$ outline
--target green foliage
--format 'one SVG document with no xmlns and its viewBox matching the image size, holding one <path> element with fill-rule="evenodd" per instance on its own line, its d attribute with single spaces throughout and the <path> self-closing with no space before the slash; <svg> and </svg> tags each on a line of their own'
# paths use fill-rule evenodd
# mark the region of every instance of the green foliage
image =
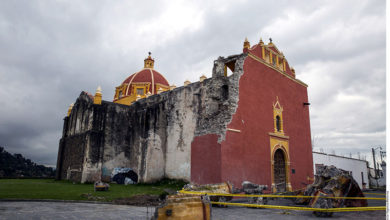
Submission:
<svg viewBox="0 0 390 220">
<path fill-rule="evenodd" d="M 38 165 L 30 160 L 25 158 L 20 154 L 11 154 L 4 150 L 4 148 L 0 146 L 0 178 L 53 178 L 55 174 L 54 169 L 46 167 L 42 165 Z"/>
<path fill-rule="evenodd" d="M 114 183 L 110 183 L 109 191 L 100 191 L 94 192 L 94 188 L 93 184 L 87 184 L 73 183 L 69 181 L 56 181 L 52 179 L 0 179 L 0 199 L 45 199 L 68 200 L 96 200 L 109 202 L 118 198 L 127 198 L 136 195 L 161 195 L 165 193 L 164 189 L 180 190 L 186 182 L 166 179 L 152 184 L 120 185 Z"/>
<path fill-rule="evenodd" d="M 150 184 L 143 184 L 145 185 L 162 186 L 168 186 L 175 187 L 179 189 L 183 188 L 184 185 L 188 184 L 188 182 L 184 180 L 176 180 L 165 178 L 157 182 Z"/>
</svg>

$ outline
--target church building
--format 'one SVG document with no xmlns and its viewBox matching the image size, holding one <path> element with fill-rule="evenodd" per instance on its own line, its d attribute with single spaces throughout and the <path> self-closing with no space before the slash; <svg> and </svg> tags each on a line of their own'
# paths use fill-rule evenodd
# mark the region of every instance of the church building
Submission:
<svg viewBox="0 0 390 220">
<path fill-rule="evenodd" d="M 201 184 L 229 181 L 238 186 L 244 181 L 250 181 L 257 184 L 268 185 L 273 192 L 290 191 L 302 188 L 313 178 L 313 159 L 312 155 L 307 85 L 296 78 L 294 69 L 290 65 L 283 54 L 271 40 L 267 45 L 261 40 L 253 46 L 245 39 L 242 53 L 225 57 L 220 57 L 214 61 L 211 78 L 201 76 L 199 81 L 193 83 L 186 81 L 183 86 L 178 87 L 169 84 L 168 80 L 154 68 L 155 62 L 150 53 L 144 61 L 144 68 L 126 78 L 115 90 L 113 101 L 102 101 L 102 92 L 99 87 L 94 96 L 84 91 L 71 106 L 64 120 L 63 134 L 59 144 L 56 179 L 68 179 L 80 182 L 109 181 L 112 170 L 117 167 L 131 168 L 138 176 L 138 182 L 153 182 L 163 178 L 182 179 Z"/>
</svg>

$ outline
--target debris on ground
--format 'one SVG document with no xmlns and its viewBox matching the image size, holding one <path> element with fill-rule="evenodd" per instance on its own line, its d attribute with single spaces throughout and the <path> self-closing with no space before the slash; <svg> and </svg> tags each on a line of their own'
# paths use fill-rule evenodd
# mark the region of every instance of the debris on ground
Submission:
<svg viewBox="0 0 390 220">
<path fill-rule="evenodd" d="M 184 186 L 183 189 L 187 191 L 193 191 L 205 193 L 205 194 L 210 193 L 230 194 L 235 192 L 233 184 L 227 181 L 227 182 L 220 183 L 214 184 L 206 184 L 202 185 L 194 184 L 191 183 Z M 226 202 L 231 200 L 233 198 L 230 196 L 212 196 L 211 195 L 210 200 L 214 202 Z M 219 207 L 228 207 L 225 205 L 216 205 Z"/>
<path fill-rule="evenodd" d="M 310 196 L 314 196 L 314 198 L 300 198 L 295 201 L 297 204 L 301 204 L 308 205 L 314 208 L 329 208 L 352 207 L 367 207 L 367 200 L 363 199 L 334 199 L 322 198 L 325 197 L 364 197 L 364 195 L 360 188 L 358 184 L 353 178 L 348 171 L 336 168 L 335 166 L 321 166 L 315 176 L 315 182 L 312 184 L 307 186 L 307 188 L 303 191 L 298 192 L 298 195 Z M 333 213 L 329 212 L 313 212 L 317 216 L 332 216 Z"/>
<path fill-rule="evenodd" d="M 207 220 L 211 220 L 211 211 L 210 200 L 208 196 L 202 196 L 181 194 L 179 195 L 169 195 L 165 202 L 162 206 L 156 208 L 155 213 L 154 219 L 162 220 L 169 219 L 175 220 L 176 219 L 196 220 L 200 219 Z"/>
<path fill-rule="evenodd" d="M 108 183 L 105 183 L 101 181 L 98 181 L 94 183 L 94 189 L 95 193 L 97 191 L 108 191 L 108 190 L 110 186 Z"/>
<path fill-rule="evenodd" d="M 124 185 L 132 184 L 136 184 L 138 181 L 138 175 L 130 168 L 125 168 L 121 167 L 123 168 L 114 168 L 111 174 L 111 181 L 113 181 L 119 184 L 126 184 Z"/>
<path fill-rule="evenodd" d="M 249 181 L 246 181 L 242 182 L 242 192 L 246 193 L 244 194 L 255 195 L 262 195 L 264 190 L 265 190 L 269 187 L 266 185 L 261 185 L 255 184 Z M 264 205 L 267 204 L 267 198 L 263 197 L 248 197 L 248 200 L 250 204 Z"/>
<path fill-rule="evenodd" d="M 112 202 L 115 204 L 120 205 L 124 205 L 143 206 L 158 206 L 162 204 L 163 203 L 163 199 L 158 195 L 135 195 L 133 196 L 128 198 L 124 198 L 114 199 Z"/>
</svg>

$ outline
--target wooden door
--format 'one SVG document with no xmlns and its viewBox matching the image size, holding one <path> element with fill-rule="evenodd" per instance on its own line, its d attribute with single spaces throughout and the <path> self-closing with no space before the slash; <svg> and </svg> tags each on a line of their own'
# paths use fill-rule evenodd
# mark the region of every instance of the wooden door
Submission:
<svg viewBox="0 0 390 220">
<path fill-rule="evenodd" d="M 279 149 L 275 151 L 274 158 L 274 179 L 275 185 L 277 192 L 285 192 L 286 190 L 286 169 L 285 158 L 284 154 L 282 150 Z"/>
</svg>

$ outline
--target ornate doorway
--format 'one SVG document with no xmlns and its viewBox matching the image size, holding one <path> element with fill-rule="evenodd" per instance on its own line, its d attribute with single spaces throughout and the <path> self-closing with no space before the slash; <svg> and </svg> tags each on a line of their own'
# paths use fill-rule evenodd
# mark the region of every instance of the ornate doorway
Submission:
<svg viewBox="0 0 390 220">
<path fill-rule="evenodd" d="M 283 152 L 281 149 L 277 149 L 275 153 L 274 154 L 274 179 L 275 187 L 277 192 L 285 192 L 286 190 L 286 168 L 285 157 Z"/>
</svg>

